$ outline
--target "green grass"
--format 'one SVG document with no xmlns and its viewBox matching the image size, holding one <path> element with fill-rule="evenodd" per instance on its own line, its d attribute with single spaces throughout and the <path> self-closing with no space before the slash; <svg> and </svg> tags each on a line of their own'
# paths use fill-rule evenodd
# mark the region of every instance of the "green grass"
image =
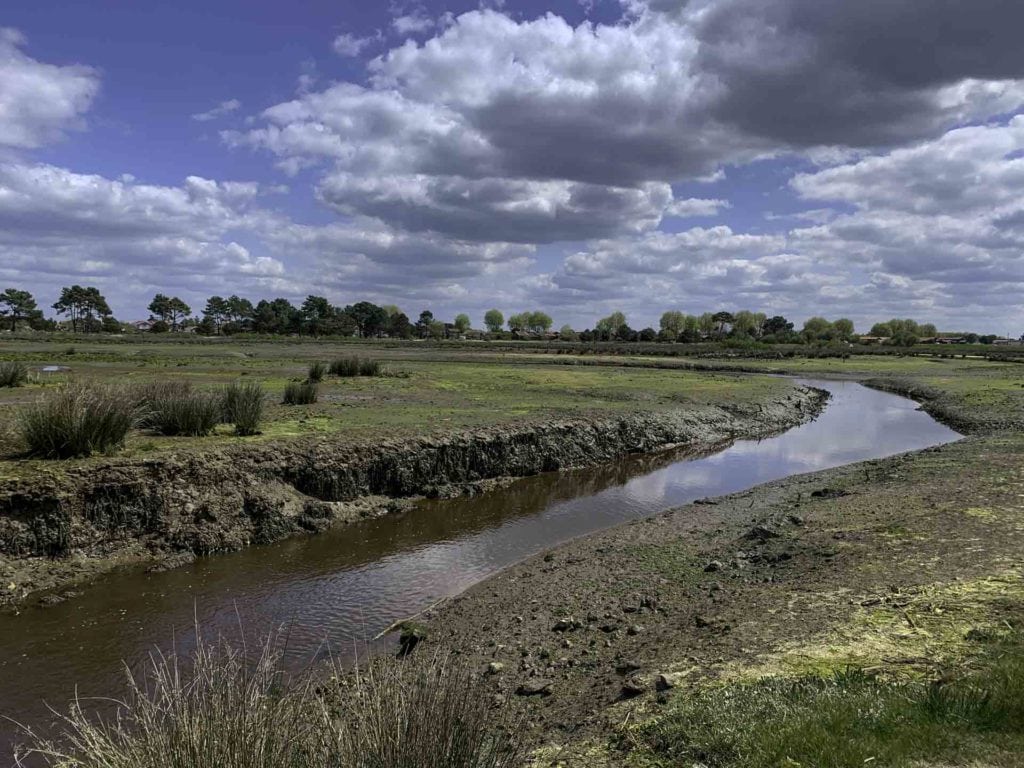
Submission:
<svg viewBox="0 0 1024 768">
<path fill-rule="evenodd" d="M 28 381 L 28 369 L 23 363 L 16 361 L 8 361 L 4 362 L 0 362 L 0 387 L 4 387 L 13 388 L 22 386 Z"/>
<path fill-rule="evenodd" d="M 60 388 L 21 410 L 18 415 L 17 428 L 21 443 L 31 456 L 46 459 L 63 459 L 89 456 L 95 453 L 107 453 L 123 444 L 128 433 L 138 422 L 139 410 L 131 394 L 119 388 L 75 385 Z"/>
<path fill-rule="evenodd" d="M 236 381 L 224 389 L 222 404 L 222 418 L 225 423 L 234 424 L 236 436 L 250 436 L 258 434 L 263 417 L 265 398 L 262 384 L 254 381 L 248 382 Z"/>
<path fill-rule="evenodd" d="M 317 402 L 318 396 L 318 384 L 311 382 L 289 382 L 285 388 L 282 401 L 284 405 L 309 405 Z"/>
<path fill-rule="evenodd" d="M 884 682 L 854 669 L 830 678 L 770 679 L 707 689 L 675 696 L 662 716 L 627 733 L 633 764 L 652 766 L 704 765 L 710 768 L 771 768 L 805 766 L 820 768 L 852 768 L 864 766 L 903 766 L 938 760 L 945 765 L 965 765 L 977 760 L 993 766 L 1019 765 L 1019 756 L 1024 753 L 1024 636 L 1018 634 L 994 642 L 973 663 L 974 671 L 954 670 L 950 679 Z"/>
</svg>

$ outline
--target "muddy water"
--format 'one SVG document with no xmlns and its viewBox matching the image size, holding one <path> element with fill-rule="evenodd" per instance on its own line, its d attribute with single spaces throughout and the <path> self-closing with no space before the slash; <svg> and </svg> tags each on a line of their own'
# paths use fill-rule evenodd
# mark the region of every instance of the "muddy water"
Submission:
<svg viewBox="0 0 1024 768">
<path fill-rule="evenodd" d="M 239 622 L 255 630 L 287 623 L 289 652 L 297 664 L 327 652 L 341 653 L 400 618 L 412 615 L 444 596 L 455 594 L 511 563 L 567 539 L 706 497 L 738 491 L 770 480 L 954 441 L 959 435 L 932 420 L 911 401 L 851 383 L 809 382 L 834 393 L 829 406 L 817 420 L 771 439 L 738 442 L 703 458 L 670 453 L 626 459 L 614 466 L 527 478 L 498 491 L 473 498 L 424 502 L 406 516 L 366 522 L 317 536 L 205 559 L 189 567 L 162 574 L 120 574 L 91 586 L 81 598 L 44 610 L 30 609 L 18 616 L 0 616 L 0 714 L 39 727 L 50 721 L 42 701 L 63 709 L 77 684 L 80 696 L 108 695 L 123 690 L 123 664 L 141 665 L 152 648 L 186 644 L 195 620 L 209 633 L 236 633 Z M 15 731 L 0 721 L 0 766 Z"/>
</svg>

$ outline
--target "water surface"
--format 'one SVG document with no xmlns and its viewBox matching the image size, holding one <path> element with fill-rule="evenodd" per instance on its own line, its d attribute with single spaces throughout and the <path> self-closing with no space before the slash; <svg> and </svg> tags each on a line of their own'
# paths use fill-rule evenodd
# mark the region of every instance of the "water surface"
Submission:
<svg viewBox="0 0 1024 768">
<path fill-rule="evenodd" d="M 133 666 L 143 663 L 154 646 L 166 648 L 177 639 L 186 643 L 195 621 L 211 632 L 236 633 L 239 621 L 251 628 L 267 628 L 287 622 L 289 654 L 298 664 L 324 652 L 325 644 L 340 651 L 372 636 L 396 620 L 416 613 L 440 598 L 457 593 L 514 562 L 570 538 L 676 507 L 701 498 L 735 492 L 776 479 L 950 442 L 961 437 L 920 411 L 912 401 L 847 382 L 807 381 L 834 395 L 824 413 L 815 421 L 762 441 L 739 441 L 713 455 L 698 457 L 669 453 L 625 459 L 613 466 L 522 479 L 506 488 L 472 498 L 423 502 L 405 516 L 360 523 L 316 536 L 204 559 L 166 574 L 115 574 L 90 587 L 81 598 L 44 610 L 27 610 L 20 616 L 0 616 L 0 714 L 37 726 L 49 721 L 43 700 L 62 710 L 77 684 L 81 696 L 109 695 L 123 691 L 123 659 Z M 13 730 L 0 721 L 0 755 Z"/>
</svg>

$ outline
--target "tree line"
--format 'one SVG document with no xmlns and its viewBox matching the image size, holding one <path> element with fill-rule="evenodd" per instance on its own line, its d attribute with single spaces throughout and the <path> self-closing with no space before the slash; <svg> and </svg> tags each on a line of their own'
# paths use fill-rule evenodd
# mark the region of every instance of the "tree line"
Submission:
<svg viewBox="0 0 1024 768">
<path fill-rule="evenodd" d="M 657 330 L 651 327 L 633 330 L 623 312 L 614 312 L 596 322 L 594 327 L 578 331 L 567 325 L 554 332 L 552 317 L 539 309 L 505 316 L 499 309 L 489 309 L 482 318 L 485 331 L 492 338 L 554 338 L 570 341 L 673 342 L 688 343 L 719 341 L 797 344 L 871 342 L 908 346 L 939 336 L 935 325 L 907 319 L 895 319 L 875 324 L 865 336 L 858 336 L 853 322 L 845 317 L 832 321 L 822 317 L 808 318 L 800 329 L 784 316 L 747 311 L 724 311 L 694 315 L 674 310 L 663 312 Z M 422 310 L 414 322 L 395 305 L 378 305 L 365 301 L 338 307 L 322 296 L 310 295 L 298 306 L 283 297 L 254 303 L 242 296 L 210 296 L 197 317 L 190 306 L 178 297 L 157 293 L 148 306 L 150 317 L 143 329 L 155 333 L 188 331 L 210 336 L 242 334 L 337 336 L 372 338 L 460 338 L 473 331 L 471 317 L 461 312 L 450 323 L 437 319 L 430 310 Z M 52 308 L 60 320 L 47 318 L 30 292 L 10 287 L 0 294 L 0 323 L 14 331 L 21 324 L 36 330 L 56 330 L 65 326 L 77 333 L 123 333 L 128 327 L 114 318 L 108 302 L 96 287 L 75 285 L 64 287 Z M 992 343 L 996 337 L 964 333 L 966 342 Z"/>
</svg>

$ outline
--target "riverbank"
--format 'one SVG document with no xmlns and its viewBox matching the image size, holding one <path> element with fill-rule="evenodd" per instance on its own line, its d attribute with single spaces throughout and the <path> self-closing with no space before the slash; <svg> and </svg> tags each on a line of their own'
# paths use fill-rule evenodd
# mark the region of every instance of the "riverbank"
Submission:
<svg viewBox="0 0 1024 768">
<path fill-rule="evenodd" d="M 880 680 L 945 680 L 959 675 L 1024 619 L 1024 395 L 1012 369 L 1007 374 L 886 381 L 885 388 L 921 397 L 931 412 L 972 433 L 960 443 L 784 480 L 586 537 L 516 565 L 422 617 L 430 643 L 455 649 L 488 679 L 497 700 L 526 706 L 539 765 L 592 766 L 747 765 L 723 752 L 709 757 L 699 738 L 723 744 L 736 737 L 710 726 L 700 735 L 693 730 L 693 702 L 714 690 L 726 698 L 739 696 L 749 681 L 824 679 L 853 668 Z M 1016 765 L 1005 750 L 1015 737 L 997 734 L 973 740 L 967 759 L 985 758 L 987 765 Z M 913 758 L 938 763 L 955 753 L 930 754 L 923 748 Z M 853 750 L 836 765 L 861 764 L 866 757 Z M 803 765 L 821 764 L 805 753 Z"/>
<path fill-rule="evenodd" d="M 690 406 L 660 404 L 647 413 L 615 411 L 469 430 L 438 430 L 428 436 L 373 441 L 326 437 L 234 443 L 173 454 L 98 458 L 79 462 L 29 462 L 0 479 L 0 605 L 49 604 L 74 596 L 75 587 L 117 567 L 171 567 L 205 555 L 273 541 L 403 509 L 416 497 L 450 497 L 485 489 L 507 478 L 605 463 L 622 456 L 678 445 L 700 452 L 742 437 L 764 437 L 812 418 L 821 408 L 826 394 L 764 377 L 754 383 L 719 381 L 719 392 L 689 387 L 681 392 Z M 694 375 L 660 373 L 659 384 L 667 389 L 672 375 L 680 388 L 695 382 Z"/>
</svg>

